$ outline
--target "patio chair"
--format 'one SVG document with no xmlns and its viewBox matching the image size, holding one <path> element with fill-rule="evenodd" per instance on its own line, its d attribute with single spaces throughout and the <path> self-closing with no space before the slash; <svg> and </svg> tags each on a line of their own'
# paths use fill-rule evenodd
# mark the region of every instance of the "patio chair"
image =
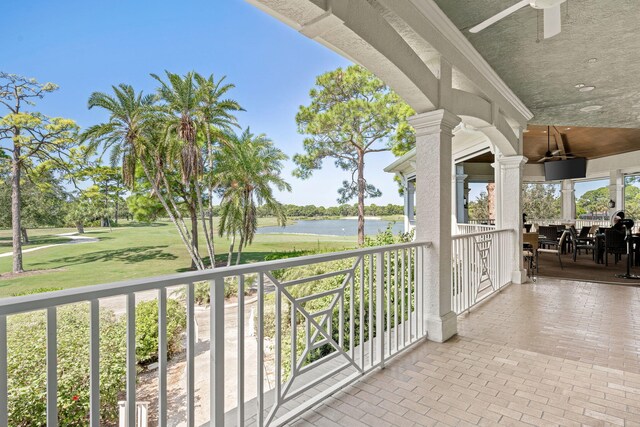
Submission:
<svg viewBox="0 0 640 427">
<path fill-rule="evenodd" d="M 539 242 L 541 247 L 545 248 L 548 246 L 556 245 L 557 241 L 557 226 L 539 226 Z"/>
<path fill-rule="evenodd" d="M 561 269 L 563 269 L 562 261 L 561 260 L 561 256 L 562 248 L 569 234 L 569 230 L 565 230 L 562 234 L 559 241 L 554 243 L 549 242 L 547 243 L 549 246 L 553 246 L 553 248 L 540 248 L 537 250 L 536 257 L 538 258 L 539 253 L 548 253 L 557 255 L 560 265 Z M 538 261 L 537 266 L 537 271 L 539 271 L 539 263 Z"/>
<path fill-rule="evenodd" d="M 581 249 L 585 249 L 589 254 L 589 250 L 594 250 L 593 239 L 586 237 L 580 237 L 576 231 L 575 227 L 571 226 L 569 230 L 573 244 L 573 259 L 576 263 L 578 253 Z"/>
<path fill-rule="evenodd" d="M 589 236 L 590 231 L 591 227 L 589 226 L 583 226 L 578 236 L 580 238 L 588 238 Z"/>
<path fill-rule="evenodd" d="M 605 237 L 604 241 L 605 245 L 605 266 L 608 266 L 608 254 L 614 254 L 614 260 L 616 264 L 620 260 L 622 255 L 627 254 L 627 247 L 624 234 L 612 228 L 604 230 Z"/>
<path fill-rule="evenodd" d="M 527 277 L 531 278 L 535 281 L 533 274 L 534 270 L 537 265 L 537 250 L 539 245 L 538 243 L 539 233 L 523 233 L 523 255 L 527 269 Z"/>
</svg>

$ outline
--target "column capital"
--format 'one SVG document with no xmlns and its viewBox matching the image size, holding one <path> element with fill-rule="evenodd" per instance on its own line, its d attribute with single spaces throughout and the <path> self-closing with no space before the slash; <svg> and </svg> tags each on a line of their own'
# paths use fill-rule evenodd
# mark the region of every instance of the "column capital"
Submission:
<svg viewBox="0 0 640 427">
<path fill-rule="evenodd" d="M 409 118 L 408 123 L 415 129 L 416 137 L 430 135 L 441 132 L 446 132 L 451 135 L 453 130 L 461 121 L 461 118 L 447 110 L 441 109 L 418 114 L 417 114 Z"/>
<path fill-rule="evenodd" d="M 504 156 L 497 159 L 497 162 L 505 169 L 514 169 L 519 168 L 526 164 L 528 160 L 525 156 L 519 155 L 515 155 L 513 156 Z"/>
</svg>

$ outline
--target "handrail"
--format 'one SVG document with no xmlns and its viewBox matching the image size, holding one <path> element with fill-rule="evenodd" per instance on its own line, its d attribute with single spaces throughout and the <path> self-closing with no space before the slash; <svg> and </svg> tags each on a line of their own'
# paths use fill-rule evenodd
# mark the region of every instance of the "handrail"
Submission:
<svg viewBox="0 0 640 427">
<path fill-rule="evenodd" d="M 268 261 L 218 268 L 210 270 L 172 274 L 82 287 L 31 295 L 12 297 L 0 299 L 0 316 L 10 315 L 80 302 L 85 302 L 91 299 L 99 299 L 137 292 L 152 290 L 201 281 L 221 279 L 231 276 L 249 273 L 257 273 L 326 262 L 374 254 L 389 248 L 385 246 L 378 246 L 331 253 L 303 256 L 287 259 Z M 421 246 L 430 248 L 431 242 L 411 242 L 392 245 L 394 249 L 403 249 Z"/>
<path fill-rule="evenodd" d="M 490 230 L 478 232 L 462 234 L 454 235 L 452 235 L 452 239 L 454 240 L 466 238 L 471 237 L 475 237 L 488 234 L 494 234 L 504 232 L 513 232 L 516 230 L 510 229 L 497 229 L 495 230 Z"/>
</svg>

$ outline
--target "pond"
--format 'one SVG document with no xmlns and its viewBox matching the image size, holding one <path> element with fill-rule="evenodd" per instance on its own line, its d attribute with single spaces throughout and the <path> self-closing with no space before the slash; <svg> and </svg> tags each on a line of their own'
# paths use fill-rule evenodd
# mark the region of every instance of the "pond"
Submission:
<svg viewBox="0 0 640 427">
<path fill-rule="evenodd" d="M 349 219 L 309 220 L 298 220 L 284 227 L 275 226 L 259 227 L 257 233 L 262 234 L 284 233 L 293 234 L 327 235 L 338 236 L 353 236 L 357 235 L 357 219 Z M 365 235 L 372 236 L 386 229 L 388 224 L 392 222 L 392 230 L 394 235 L 404 231 L 403 221 L 396 221 L 376 219 L 365 219 Z"/>
</svg>

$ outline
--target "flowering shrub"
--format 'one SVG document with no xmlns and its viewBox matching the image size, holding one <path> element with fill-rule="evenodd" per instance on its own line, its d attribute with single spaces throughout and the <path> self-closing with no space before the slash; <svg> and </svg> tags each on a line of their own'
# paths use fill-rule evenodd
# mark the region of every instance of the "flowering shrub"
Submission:
<svg viewBox="0 0 640 427">
<path fill-rule="evenodd" d="M 46 426 L 46 312 L 40 311 L 8 317 L 8 334 L 9 426 L 16 427 Z M 89 304 L 76 304 L 71 306 L 60 307 L 57 314 L 58 364 L 58 424 L 66 427 L 87 426 L 90 400 L 89 391 L 90 384 L 89 369 Z M 114 425 L 118 416 L 118 401 L 124 391 L 126 380 L 126 321 L 124 316 L 118 317 L 111 311 L 102 309 L 100 319 L 100 425 Z M 138 364 L 145 364 L 157 359 L 158 333 L 158 305 L 156 300 L 138 303 L 136 307 L 136 356 Z M 167 335 L 169 356 L 181 350 L 180 338 L 186 326 L 186 313 L 182 304 L 175 300 L 167 299 Z"/>
<path fill-rule="evenodd" d="M 40 311 L 8 317 L 8 339 L 9 425 L 19 427 L 46 425 L 46 316 L 45 312 Z M 70 426 L 86 426 L 89 409 L 89 313 L 87 304 L 79 304 L 73 306 L 61 307 L 58 311 L 58 398 L 59 425 Z M 100 366 L 101 422 L 106 423 L 117 419 L 117 407 L 118 393 L 124 389 L 126 368 L 125 361 L 126 348 L 124 323 L 116 319 L 112 312 L 105 311 L 100 314 L 100 347 L 101 353 Z"/>
</svg>

